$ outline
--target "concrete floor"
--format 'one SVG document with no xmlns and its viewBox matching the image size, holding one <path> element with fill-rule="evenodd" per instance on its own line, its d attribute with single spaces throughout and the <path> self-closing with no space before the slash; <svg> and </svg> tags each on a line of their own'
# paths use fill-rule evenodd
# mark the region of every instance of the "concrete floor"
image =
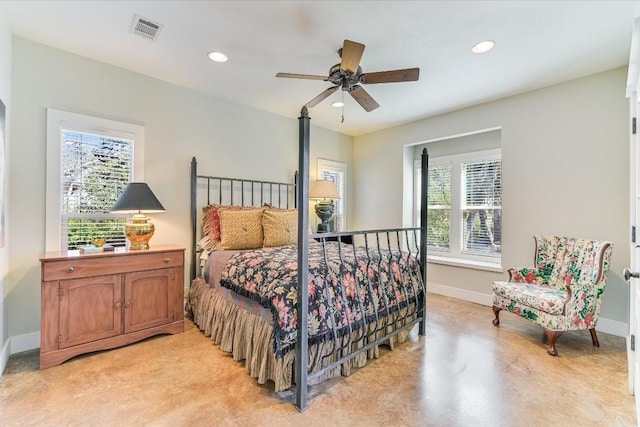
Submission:
<svg viewBox="0 0 640 427">
<path fill-rule="evenodd" d="M 0 381 L 0 426 L 7 426 L 148 426 L 329 426 L 624 426 L 636 426 L 634 399 L 627 392 L 627 365 L 624 339 L 600 333 L 600 349 L 593 349 L 588 331 L 565 333 L 558 341 L 558 358 L 547 355 L 540 328 L 508 313 L 501 313 L 501 327 L 492 326 L 493 314 L 491 308 L 431 294 L 428 300 L 427 337 L 418 337 L 415 329 L 407 342 L 349 377 L 332 380 L 310 388 L 309 410 L 301 414 L 293 407 L 294 392 L 274 393 L 272 383 L 261 387 L 245 373 L 243 365 L 222 352 L 189 321 L 184 334 L 156 337 L 121 348 L 77 357 L 59 366 L 39 371 L 37 350 L 12 356 Z"/>
</svg>

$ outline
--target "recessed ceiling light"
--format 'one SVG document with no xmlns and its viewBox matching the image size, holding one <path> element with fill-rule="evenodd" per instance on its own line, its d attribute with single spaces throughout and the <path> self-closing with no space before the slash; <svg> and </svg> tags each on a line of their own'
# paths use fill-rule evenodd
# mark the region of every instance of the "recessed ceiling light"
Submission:
<svg viewBox="0 0 640 427">
<path fill-rule="evenodd" d="M 484 53 L 490 50 L 494 47 L 495 43 L 494 41 L 490 40 L 486 40 L 477 43 L 471 48 L 472 52 L 477 54 Z"/>
<path fill-rule="evenodd" d="M 331 107 L 339 108 L 344 106 L 344 103 L 340 101 L 336 101 L 331 104 L 333 106 Z"/>
<path fill-rule="evenodd" d="M 216 62 L 220 62 L 220 63 L 228 61 L 228 57 L 224 54 L 220 52 L 213 51 L 208 53 L 208 56 L 212 61 Z"/>
</svg>

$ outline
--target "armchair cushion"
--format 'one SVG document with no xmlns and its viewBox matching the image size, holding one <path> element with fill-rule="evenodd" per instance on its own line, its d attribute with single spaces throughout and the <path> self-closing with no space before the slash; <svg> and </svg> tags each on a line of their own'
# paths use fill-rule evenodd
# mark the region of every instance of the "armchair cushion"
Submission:
<svg viewBox="0 0 640 427">
<path fill-rule="evenodd" d="M 563 314 L 565 302 L 567 298 L 567 291 L 542 285 L 525 283 L 498 282 L 494 282 L 493 287 L 494 294 L 513 301 L 521 305 L 535 309 L 546 313 L 558 315 Z"/>
</svg>

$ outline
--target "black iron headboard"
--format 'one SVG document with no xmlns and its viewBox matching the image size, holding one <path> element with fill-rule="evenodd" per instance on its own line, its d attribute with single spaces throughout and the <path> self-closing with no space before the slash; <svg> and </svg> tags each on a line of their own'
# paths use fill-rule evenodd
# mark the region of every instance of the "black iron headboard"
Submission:
<svg viewBox="0 0 640 427">
<path fill-rule="evenodd" d="M 294 175 L 293 183 L 288 183 L 201 175 L 197 174 L 197 158 L 193 157 L 191 163 L 191 199 L 192 255 L 190 275 L 192 281 L 196 276 L 199 253 L 196 248 L 199 240 L 199 230 L 201 230 L 201 219 L 199 215 L 203 207 L 213 204 L 240 206 L 261 206 L 268 204 L 274 207 L 286 209 L 297 208 L 297 199 L 296 194 L 298 182 L 298 171 Z"/>
</svg>

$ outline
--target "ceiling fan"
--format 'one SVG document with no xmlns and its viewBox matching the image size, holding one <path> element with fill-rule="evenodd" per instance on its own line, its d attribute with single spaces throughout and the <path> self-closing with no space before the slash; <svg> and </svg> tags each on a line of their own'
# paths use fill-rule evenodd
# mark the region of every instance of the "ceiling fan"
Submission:
<svg viewBox="0 0 640 427">
<path fill-rule="evenodd" d="M 400 69 L 396 70 L 367 73 L 363 73 L 362 69 L 359 64 L 365 48 L 363 44 L 344 39 L 343 47 L 338 50 L 342 62 L 331 67 L 328 76 L 309 75 L 305 74 L 277 73 L 275 77 L 330 81 L 334 85 L 324 91 L 307 103 L 306 107 L 313 107 L 331 95 L 339 88 L 348 93 L 368 112 L 375 110 L 379 105 L 364 89 L 360 84 L 369 84 L 417 81 L 419 77 L 419 68 Z"/>
</svg>

